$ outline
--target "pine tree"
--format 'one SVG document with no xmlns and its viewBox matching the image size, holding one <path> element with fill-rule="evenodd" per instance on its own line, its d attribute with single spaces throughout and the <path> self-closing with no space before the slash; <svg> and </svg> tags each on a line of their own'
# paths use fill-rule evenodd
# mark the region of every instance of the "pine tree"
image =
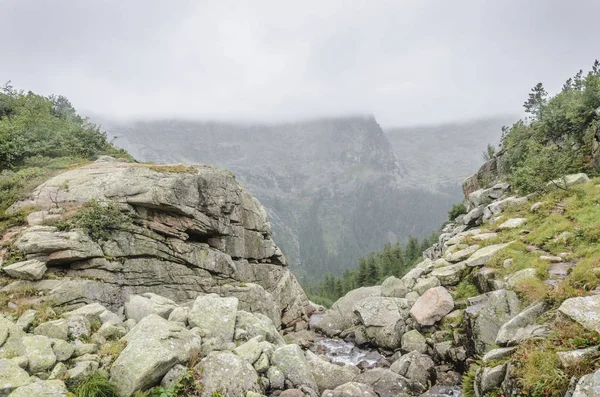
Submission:
<svg viewBox="0 0 600 397">
<path fill-rule="evenodd" d="M 367 282 L 366 280 L 367 285 L 371 286 L 376 284 L 379 280 L 379 271 L 376 260 L 375 256 L 372 252 L 368 257 L 367 262 Z"/>
<path fill-rule="evenodd" d="M 547 93 L 543 87 L 542 83 L 539 83 L 530 91 L 528 100 L 523 104 L 526 112 L 531 114 L 535 119 L 540 119 L 542 111 L 547 102 Z"/>
</svg>

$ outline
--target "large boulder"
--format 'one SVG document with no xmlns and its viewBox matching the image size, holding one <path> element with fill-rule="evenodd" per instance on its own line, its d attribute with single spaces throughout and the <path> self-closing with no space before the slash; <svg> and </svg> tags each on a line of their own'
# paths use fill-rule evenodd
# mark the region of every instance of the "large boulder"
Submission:
<svg viewBox="0 0 600 397">
<path fill-rule="evenodd" d="M 572 397 L 597 397 L 600 393 L 600 370 L 596 371 L 596 372 L 582 376 L 578 382 Z"/>
<path fill-rule="evenodd" d="M 138 322 L 149 314 L 155 314 L 167 319 L 172 311 L 177 307 L 177 304 L 172 300 L 153 293 L 145 293 L 140 295 L 130 295 L 125 302 L 125 314 L 128 319 L 132 319 Z"/>
<path fill-rule="evenodd" d="M 40 280 L 46 272 L 47 268 L 45 263 L 35 259 L 24 261 L 11 264 L 4 267 L 2 269 L 5 273 L 14 278 L 25 280 Z"/>
<path fill-rule="evenodd" d="M 482 354 L 486 352 L 490 346 L 494 345 L 498 332 L 505 323 L 514 317 L 520 312 L 521 306 L 520 302 L 515 292 L 504 290 L 497 290 L 471 299 L 471 305 L 464 312 L 467 333 L 469 337 L 468 342 L 469 349 L 472 354 Z"/>
<path fill-rule="evenodd" d="M 211 294 L 197 297 L 188 315 L 188 320 L 190 327 L 198 327 L 200 335 L 205 339 L 214 339 L 218 345 L 232 342 L 235 332 L 235 326 L 238 304 L 238 299 L 234 297 L 222 298 L 215 294 Z"/>
<path fill-rule="evenodd" d="M 463 262 L 469 267 L 474 267 L 481 266 L 485 265 L 487 261 L 491 259 L 497 252 L 503 249 L 509 245 L 508 243 L 506 244 L 497 244 L 484 247 L 476 251 L 466 260 Z"/>
<path fill-rule="evenodd" d="M 275 327 L 271 319 L 264 315 L 259 313 L 251 313 L 238 309 L 236 317 L 234 338 L 236 342 L 239 341 L 246 341 L 260 335 L 267 341 L 273 344 L 278 345 L 285 344 L 284 340 Z"/>
<path fill-rule="evenodd" d="M 429 326 L 434 324 L 440 320 L 454 309 L 454 302 L 452 297 L 446 289 L 440 286 L 427 290 L 415 303 L 410 310 L 410 314 L 417 323 L 422 326 Z"/>
<path fill-rule="evenodd" d="M 24 347 L 24 354 L 28 361 L 28 368 L 31 373 L 38 373 L 52 368 L 56 362 L 56 356 L 52 348 L 52 342 L 48 337 L 40 335 L 27 335 L 22 337 L 22 343 Z"/>
<path fill-rule="evenodd" d="M 374 345 L 381 347 L 393 349 L 400 346 L 401 337 L 405 329 L 405 321 L 409 316 L 409 311 L 410 305 L 407 299 L 382 297 L 369 297 L 359 302 L 356 306 L 355 312 L 364 328 L 367 336 Z"/>
<path fill-rule="evenodd" d="M 8 359 L 0 359 L 0 396 L 7 396 L 16 389 L 20 387 L 31 383 L 32 382 L 28 373 L 13 361 Z"/>
<path fill-rule="evenodd" d="M 560 312 L 582 325 L 584 328 L 595 331 L 600 332 L 600 295 L 593 295 L 593 296 L 569 298 L 563 302 L 559 308 Z"/>
<path fill-rule="evenodd" d="M 196 368 L 201 372 L 203 376 L 202 380 L 204 387 L 201 393 L 201 397 L 210 397 L 216 395 L 212 393 L 220 392 L 223 396 L 245 396 L 248 391 L 261 393 L 265 390 L 260 386 L 258 375 L 251 364 L 236 355 L 229 352 L 212 352 L 207 357 L 203 358 Z"/>
<path fill-rule="evenodd" d="M 336 365 L 324 360 L 310 351 L 306 351 L 306 361 L 312 371 L 313 376 L 320 392 L 322 392 L 327 389 L 334 389 L 341 385 L 352 381 L 360 372 L 357 366 L 349 365 Z"/>
<path fill-rule="evenodd" d="M 381 295 L 385 297 L 389 297 L 404 298 L 409 291 L 408 287 L 404 283 L 402 280 L 397 278 L 392 275 L 384 280 L 381 286 Z"/>
<path fill-rule="evenodd" d="M 434 362 L 428 355 L 413 351 L 401 357 L 391 365 L 390 370 L 412 381 L 410 386 L 413 391 L 421 393 L 426 391 L 430 383 L 435 379 Z"/>
<path fill-rule="evenodd" d="M 537 323 L 538 317 L 545 312 L 546 306 L 542 301 L 526 309 L 502 325 L 497 334 L 495 343 L 500 346 L 512 346 L 517 345 L 529 339 L 548 336 L 549 330 L 547 325 Z"/>
<path fill-rule="evenodd" d="M 295 387 L 306 386 L 313 390 L 317 390 L 318 388 L 310 366 L 307 362 L 303 352 L 298 345 L 292 345 L 287 345 L 277 348 L 273 353 L 271 359 L 271 364 L 279 369 L 284 375 L 286 380 L 290 382 Z"/>
<path fill-rule="evenodd" d="M 158 384 L 164 375 L 175 365 L 186 362 L 189 358 L 191 353 L 200 351 L 201 345 L 200 337 L 176 323 L 171 322 L 155 314 L 150 314 L 141 320 L 123 339 L 128 344 L 121 353 L 111 367 L 111 381 L 116 385 L 119 396 L 128 397 L 138 390 L 145 389 Z"/>
<path fill-rule="evenodd" d="M 69 393 L 63 381 L 59 380 L 45 380 L 22 386 L 18 388 L 10 394 L 10 397 L 67 397 Z"/>
<path fill-rule="evenodd" d="M 382 287 L 378 286 L 372 287 L 362 287 L 351 291 L 334 303 L 330 309 L 325 314 L 322 320 L 315 328 L 329 336 L 335 336 L 339 334 L 343 331 L 355 325 L 359 324 L 359 320 L 355 313 L 356 306 L 363 300 L 369 297 L 376 297 L 381 296 Z"/>
<path fill-rule="evenodd" d="M 551 188 L 560 188 L 564 189 L 576 185 L 586 183 L 590 181 L 589 177 L 584 173 L 579 173 L 575 174 L 566 175 L 561 178 L 559 178 L 548 183 L 547 186 Z"/>
</svg>

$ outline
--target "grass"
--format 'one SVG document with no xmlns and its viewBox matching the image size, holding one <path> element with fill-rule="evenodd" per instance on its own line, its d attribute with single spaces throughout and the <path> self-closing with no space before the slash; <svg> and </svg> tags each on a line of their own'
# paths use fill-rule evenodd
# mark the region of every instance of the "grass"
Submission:
<svg viewBox="0 0 600 397">
<path fill-rule="evenodd" d="M 480 363 L 474 363 L 469 366 L 468 370 L 464 373 L 461 379 L 462 392 L 464 397 L 475 397 L 476 395 L 474 385 L 476 379 L 476 375 L 477 371 L 480 367 Z"/>
<path fill-rule="evenodd" d="M 117 397 L 117 392 L 115 386 L 104 376 L 100 374 L 96 373 L 84 381 L 79 385 L 71 391 L 78 397 Z"/>
<path fill-rule="evenodd" d="M 549 291 L 548 287 L 543 281 L 536 277 L 531 277 L 524 279 L 517 282 L 513 289 L 525 303 L 526 305 L 530 305 L 532 303 L 540 301 L 546 298 Z"/>
<path fill-rule="evenodd" d="M 145 168 L 148 168 L 154 171 L 164 173 L 190 173 L 194 174 L 198 172 L 197 168 L 192 166 L 182 165 L 163 165 L 157 164 L 155 165 L 144 165 Z"/>
<path fill-rule="evenodd" d="M 107 342 L 99 346 L 98 354 L 102 357 L 106 357 L 110 358 L 111 364 L 119 355 L 125 348 L 128 344 L 124 341 L 107 341 Z"/>
<path fill-rule="evenodd" d="M 464 299 L 473 297 L 479 295 L 480 293 L 474 283 L 471 276 L 465 278 L 457 285 L 453 295 L 454 300 Z"/>
</svg>

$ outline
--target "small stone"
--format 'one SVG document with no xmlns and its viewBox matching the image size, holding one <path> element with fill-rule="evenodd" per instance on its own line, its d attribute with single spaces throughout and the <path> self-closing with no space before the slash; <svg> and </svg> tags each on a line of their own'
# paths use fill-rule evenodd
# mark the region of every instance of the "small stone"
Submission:
<svg viewBox="0 0 600 397">
<path fill-rule="evenodd" d="M 544 255 L 543 255 L 538 258 L 541 260 L 549 261 L 555 263 L 559 263 L 563 261 L 561 257 L 560 256 Z"/>
<path fill-rule="evenodd" d="M 41 279 L 45 273 L 47 269 L 46 264 L 36 259 L 19 262 L 3 267 L 2 270 L 10 276 L 17 279 L 26 280 L 36 281 Z"/>
</svg>

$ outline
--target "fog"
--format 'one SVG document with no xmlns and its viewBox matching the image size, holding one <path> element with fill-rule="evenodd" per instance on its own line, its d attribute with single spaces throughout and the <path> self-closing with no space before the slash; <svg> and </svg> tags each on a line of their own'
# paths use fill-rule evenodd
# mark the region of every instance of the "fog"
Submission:
<svg viewBox="0 0 600 397">
<path fill-rule="evenodd" d="M 151 118 L 180 117 L 200 119 L 278 121 L 347 114 L 373 114 L 383 126 L 408 125 L 467 119 L 496 114 L 518 114 L 530 88 L 541 80 L 551 92 L 558 90 L 566 78 L 589 66 L 598 55 L 597 17 L 600 13 L 599 1 L 516 0 L 488 1 L 249 1 L 162 1 L 0 0 L 0 33 L 3 37 L 0 77 L 19 88 L 46 94 L 65 94 L 82 112 L 121 118 Z"/>
</svg>

